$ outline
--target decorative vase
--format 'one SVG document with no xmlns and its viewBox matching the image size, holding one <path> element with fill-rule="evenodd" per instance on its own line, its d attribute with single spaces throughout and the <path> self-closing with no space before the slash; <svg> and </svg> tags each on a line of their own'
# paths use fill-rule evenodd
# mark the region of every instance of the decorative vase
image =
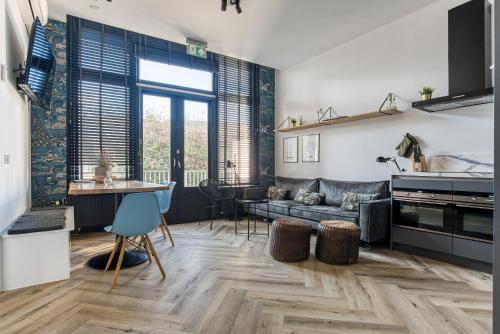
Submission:
<svg viewBox="0 0 500 334">
<path fill-rule="evenodd" d="M 99 183 L 103 183 L 106 176 L 106 173 L 108 169 L 107 167 L 103 167 L 99 166 L 100 167 L 95 167 L 95 181 Z"/>
<path fill-rule="evenodd" d="M 295 122 L 296 123 L 292 123 L 292 127 L 296 127 L 297 123 Z"/>
<path fill-rule="evenodd" d="M 432 94 L 424 94 L 422 95 L 422 99 L 423 101 L 430 100 L 432 98 Z"/>
<path fill-rule="evenodd" d="M 104 184 L 107 185 L 111 184 L 113 182 L 112 177 L 112 172 L 111 168 L 110 168 L 106 170 L 106 175 L 104 179 Z"/>
</svg>

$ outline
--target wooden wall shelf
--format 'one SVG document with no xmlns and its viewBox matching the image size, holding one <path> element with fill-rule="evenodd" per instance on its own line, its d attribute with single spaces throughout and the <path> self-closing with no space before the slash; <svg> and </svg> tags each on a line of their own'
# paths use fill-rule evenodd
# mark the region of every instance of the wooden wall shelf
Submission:
<svg viewBox="0 0 500 334">
<path fill-rule="evenodd" d="M 282 128 L 273 131 L 277 132 L 290 132 L 303 130 L 321 127 L 331 125 L 353 122 L 362 120 L 382 117 L 395 115 L 397 114 L 401 114 L 401 111 L 395 110 L 386 111 L 382 112 L 378 111 L 365 113 L 343 117 L 335 118 L 337 119 L 326 120 L 319 123 L 307 124 L 294 127 Z"/>
</svg>

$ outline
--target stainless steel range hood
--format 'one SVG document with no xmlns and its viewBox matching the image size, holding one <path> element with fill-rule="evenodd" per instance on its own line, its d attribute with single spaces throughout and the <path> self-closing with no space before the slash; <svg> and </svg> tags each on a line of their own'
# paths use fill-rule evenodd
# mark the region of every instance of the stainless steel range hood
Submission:
<svg viewBox="0 0 500 334">
<path fill-rule="evenodd" d="M 472 0 L 448 11 L 448 55 L 449 77 L 449 95 L 424 101 L 420 101 L 412 103 L 413 108 L 429 112 L 434 112 L 488 103 L 493 103 L 492 73 L 490 66 L 492 61 L 491 14 L 491 6 L 487 0 Z"/>
</svg>

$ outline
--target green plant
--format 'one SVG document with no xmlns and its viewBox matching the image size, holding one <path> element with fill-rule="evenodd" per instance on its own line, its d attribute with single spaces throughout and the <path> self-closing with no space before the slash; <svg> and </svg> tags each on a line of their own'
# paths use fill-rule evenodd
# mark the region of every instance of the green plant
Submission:
<svg viewBox="0 0 500 334">
<path fill-rule="evenodd" d="M 297 123 L 297 119 L 295 118 L 291 118 L 290 120 L 292 124 L 296 124 Z"/>
<path fill-rule="evenodd" d="M 425 86 L 422 88 L 423 89 L 419 91 L 420 95 L 432 95 L 432 94 L 435 90 L 435 89 L 429 86 Z"/>
<path fill-rule="evenodd" d="M 105 167 L 107 168 L 111 166 L 112 165 L 111 158 L 111 154 L 109 150 L 103 149 L 97 154 L 97 163 L 99 167 Z"/>
</svg>

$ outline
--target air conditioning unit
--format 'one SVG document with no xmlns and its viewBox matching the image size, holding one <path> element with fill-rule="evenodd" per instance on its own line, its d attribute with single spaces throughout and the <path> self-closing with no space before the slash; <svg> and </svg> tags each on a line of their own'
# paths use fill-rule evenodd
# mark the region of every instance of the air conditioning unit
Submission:
<svg viewBox="0 0 500 334">
<path fill-rule="evenodd" d="M 31 26 L 37 16 L 43 26 L 48 22 L 48 9 L 47 0 L 17 0 L 18 6 L 22 15 L 23 20 L 27 28 L 27 31 L 31 31 Z"/>
</svg>

